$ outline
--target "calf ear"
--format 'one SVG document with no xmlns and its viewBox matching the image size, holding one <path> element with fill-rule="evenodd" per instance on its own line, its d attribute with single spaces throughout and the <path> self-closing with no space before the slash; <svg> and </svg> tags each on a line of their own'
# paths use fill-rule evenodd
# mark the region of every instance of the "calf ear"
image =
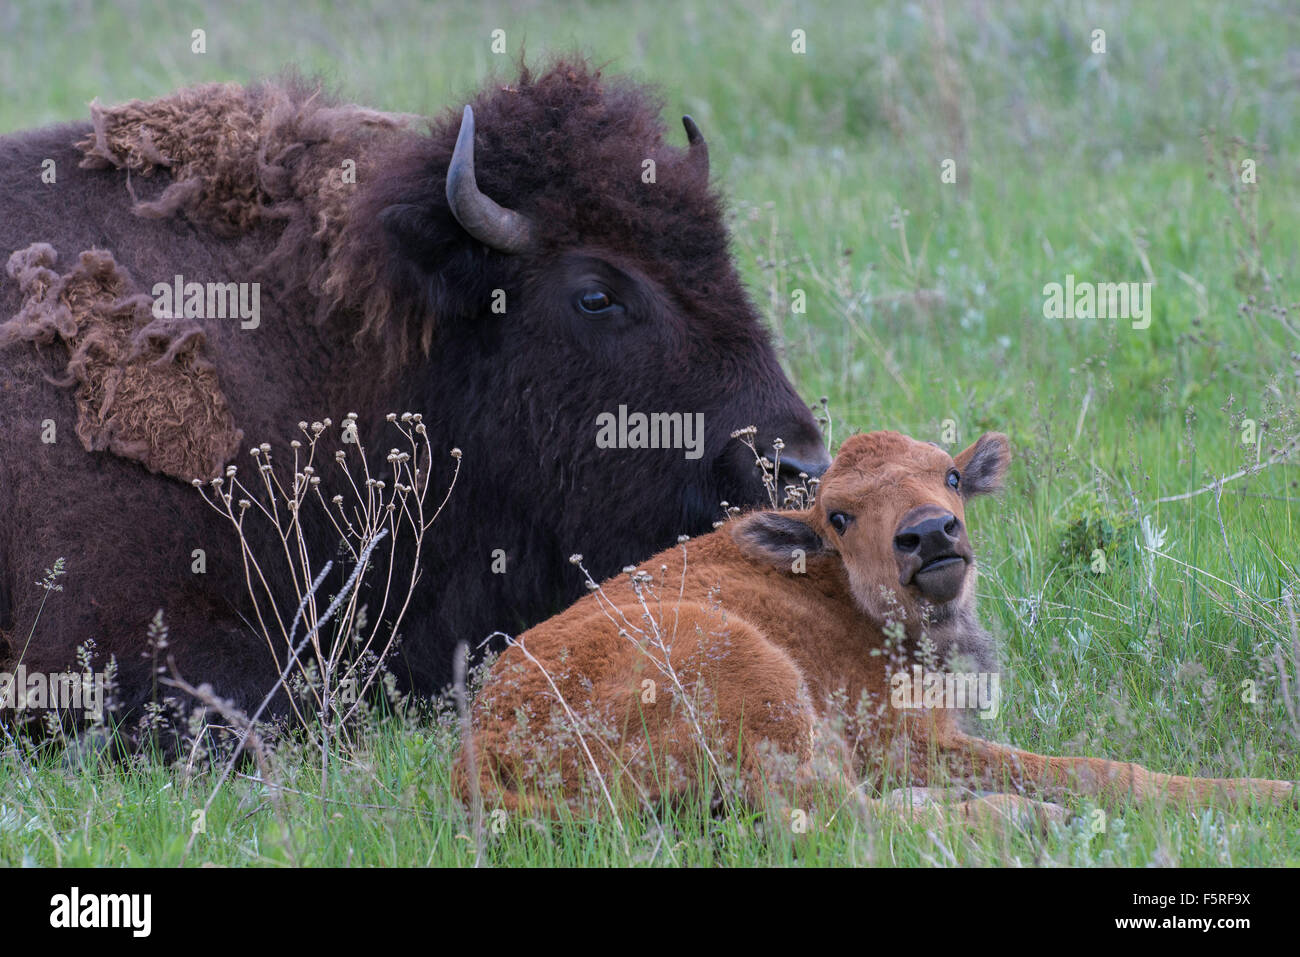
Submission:
<svg viewBox="0 0 1300 957">
<path fill-rule="evenodd" d="M 984 434 L 974 443 L 955 457 L 955 463 L 960 475 L 960 489 L 963 497 L 968 498 L 1001 490 L 1010 459 L 1009 442 L 1003 433 L 990 432 Z"/>
<path fill-rule="evenodd" d="M 731 535 L 744 556 L 754 561 L 791 570 L 801 569 L 800 561 L 827 554 L 829 550 L 820 536 L 805 520 L 787 513 L 760 511 L 748 514 L 731 522 Z"/>
</svg>

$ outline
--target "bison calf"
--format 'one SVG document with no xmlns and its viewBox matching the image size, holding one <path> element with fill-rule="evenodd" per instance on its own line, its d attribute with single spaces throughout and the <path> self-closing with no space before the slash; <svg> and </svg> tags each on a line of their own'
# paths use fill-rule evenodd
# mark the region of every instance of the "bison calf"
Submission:
<svg viewBox="0 0 1300 957">
<path fill-rule="evenodd" d="M 557 797 L 573 804 L 593 796 L 605 806 L 678 800 L 690 794 L 715 795 L 732 782 L 751 801 L 812 782 L 895 779 L 921 786 L 950 783 L 999 794 L 960 806 L 967 812 L 1016 803 L 1021 795 L 1086 794 L 1108 802 L 1158 800 L 1199 804 L 1254 798 L 1264 801 L 1294 798 L 1293 784 L 1269 780 L 1188 778 L 1155 773 L 1133 764 L 1094 758 L 1050 758 L 982 740 L 961 730 L 961 702 L 899 692 L 927 664 L 940 679 L 962 667 L 984 675 L 994 670 L 990 639 L 976 619 L 976 563 L 966 530 L 964 508 L 970 498 L 999 488 L 1010 458 L 1006 437 L 990 432 L 957 456 L 891 431 L 851 436 L 825 475 L 811 510 L 752 511 L 710 534 L 668 550 L 585 596 L 567 611 L 525 632 L 492 666 L 473 708 L 474 730 L 457 767 L 457 786 L 467 799 L 478 789 L 486 800 L 510 808 L 555 810 Z"/>
</svg>

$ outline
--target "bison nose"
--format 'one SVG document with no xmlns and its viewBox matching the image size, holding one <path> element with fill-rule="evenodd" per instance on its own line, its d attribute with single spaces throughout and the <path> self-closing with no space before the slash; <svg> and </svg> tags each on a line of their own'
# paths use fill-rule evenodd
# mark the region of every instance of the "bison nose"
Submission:
<svg viewBox="0 0 1300 957">
<path fill-rule="evenodd" d="M 965 580 L 970 550 L 963 540 L 962 522 L 952 513 L 928 508 L 922 512 L 909 514 L 894 537 L 893 544 L 901 585 L 915 585 L 929 601 L 940 604 L 951 601 L 959 595 Z"/>
<path fill-rule="evenodd" d="M 824 446 L 810 444 L 805 446 L 783 448 L 780 452 L 779 465 L 781 476 L 797 482 L 800 473 L 805 473 L 811 478 L 820 477 L 831 464 L 831 458 Z M 774 448 L 767 456 L 776 461 L 776 452 Z"/>
<path fill-rule="evenodd" d="M 961 528 L 960 521 L 952 513 L 944 512 L 913 524 L 899 531 L 894 538 L 894 549 L 904 556 L 919 559 L 922 565 L 934 558 L 953 554 L 959 538 Z"/>
</svg>

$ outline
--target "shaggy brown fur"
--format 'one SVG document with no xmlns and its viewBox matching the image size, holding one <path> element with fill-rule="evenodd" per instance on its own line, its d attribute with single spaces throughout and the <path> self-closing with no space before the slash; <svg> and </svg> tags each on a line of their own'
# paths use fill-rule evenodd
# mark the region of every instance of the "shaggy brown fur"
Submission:
<svg viewBox="0 0 1300 957">
<path fill-rule="evenodd" d="M 20 312 L 0 326 L 0 348 L 22 340 L 42 345 L 61 339 L 70 354 L 61 386 L 76 385 L 77 435 L 87 451 L 105 451 L 143 463 L 150 470 L 186 480 L 215 477 L 243 442 L 212 364 L 205 356 L 206 340 L 201 327 L 193 320 L 153 318 L 151 297 L 137 292 L 129 275 L 104 250 L 83 251 L 76 266 L 63 276 L 53 270 L 58 253 L 43 242 L 13 253 L 7 264 L 7 274 L 18 283 L 24 300 Z"/>
<path fill-rule="evenodd" d="M 316 319 L 333 314 L 360 315 L 359 335 L 373 335 L 385 344 L 391 363 L 406 359 L 415 344 L 427 355 L 439 315 L 453 307 L 423 272 L 412 274 L 409 263 L 388 254 L 390 231 L 422 245 L 449 236 L 440 201 L 428 209 L 410 202 L 409 183 L 419 181 L 422 194 L 441 197 L 458 124 L 444 121 L 425 138 L 409 129 L 417 117 L 334 103 L 317 87 L 291 81 L 255 85 L 209 84 L 181 90 L 166 97 L 105 108 L 92 103 L 93 131 L 77 142 L 85 169 L 119 168 L 148 177 L 164 168 L 174 180 L 156 200 L 135 202 L 136 215 L 161 219 L 181 214 L 226 236 L 240 235 L 267 221 L 286 220 L 286 228 L 263 270 L 290 288 L 301 284 L 321 299 Z M 666 144 L 656 102 L 648 102 L 642 87 L 606 81 L 582 64 L 562 63 L 538 75 L 524 67 L 516 84 L 485 91 L 472 101 L 490 165 L 478 170 L 479 187 L 503 205 L 520 210 L 540 225 L 543 251 L 576 249 L 609 232 L 650 260 L 676 261 L 677 282 L 712 293 L 717 266 L 728 254 L 712 225 L 721 208 L 686 150 Z M 356 183 L 368 183 L 376 163 L 382 163 L 383 179 L 361 195 L 340 177 L 344 159 L 356 162 Z M 651 186 L 639 180 L 644 159 L 655 159 L 658 179 Z M 571 161 L 574 144 L 582 144 L 583 162 Z M 575 202 L 575 197 L 602 197 L 599 203 Z M 689 260 L 679 257 L 682 247 L 697 251 Z M 626 177 L 611 181 L 610 171 L 622 169 Z"/>
<path fill-rule="evenodd" d="M 267 266 L 293 265 L 292 281 L 304 282 L 313 295 L 324 295 L 318 319 L 343 299 L 356 296 L 372 327 L 391 311 L 391 301 L 380 293 L 373 305 L 346 268 L 340 239 L 358 183 L 367 181 L 376 163 L 415 117 L 332 102 L 321 90 L 296 81 L 248 86 L 216 83 L 192 87 L 152 101 L 134 101 L 106 109 L 92 102 L 93 131 L 76 144 L 83 153 L 82 168 L 119 168 L 148 177 L 163 168 L 174 180 L 156 200 L 135 202 L 134 212 L 147 218 L 165 218 L 181 214 L 223 236 L 237 236 L 267 222 L 283 222 L 285 228 Z M 344 162 L 354 163 L 354 180 L 344 180 Z"/>
<path fill-rule="evenodd" d="M 1280 780 L 1180 778 L 1105 759 L 1044 757 L 964 734 L 953 710 L 892 708 L 890 672 L 909 668 L 924 629 L 944 659 L 988 659 L 988 637 L 976 624 L 974 555 L 967 557 L 959 586 L 945 607 L 930 607 L 923 574 L 910 572 L 904 533 L 918 515 L 942 514 L 957 555 L 969 554 L 964 531 L 965 500 L 998 487 L 1009 456 L 1004 436 L 989 433 L 954 459 L 936 446 L 884 431 L 849 438 L 826 475 L 811 511 L 752 512 L 715 532 L 647 560 L 629 598 L 627 580 L 611 581 L 561 614 L 528 631 L 495 662 L 474 707 L 474 731 L 457 767 L 457 786 L 465 799 L 471 796 L 470 761 L 476 762 L 479 789 L 489 804 L 554 811 L 552 794 L 574 803 L 619 784 L 625 801 L 678 799 L 694 784 L 737 766 L 752 802 L 790 782 L 798 789 L 829 771 L 829 783 L 868 778 L 879 785 L 888 766 L 917 786 L 947 783 L 1008 792 L 958 809 L 966 817 L 1018 805 L 1018 796 L 1084 794 L 1113 803 L 1128 800 L 1203 804 L 1239 800 L 1295 800 L 1296 787 Z M 902 629 L 890 645 L 888 620 Z M 646 698 L 647 679 L 657 683 L 657 695 Z"/>
</svg>

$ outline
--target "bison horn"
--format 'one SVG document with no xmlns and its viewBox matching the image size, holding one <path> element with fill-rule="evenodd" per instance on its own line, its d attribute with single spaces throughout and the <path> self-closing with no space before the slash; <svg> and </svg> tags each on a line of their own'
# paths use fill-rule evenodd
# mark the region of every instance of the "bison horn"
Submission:
<svg viewBox="0 0 1300 957">
<path fill-rule="evenodd" d="M 706 180 L 708 176 L 709 166 L 708 146 L 698 127 L 690 115 L 684 115 L 682 121 L 687 135 L 689 146 L 689 159 Z"/>
<path fill-rule="evenodd" d="M 466 105 L 447 176 L 446 193 L 450 208 L 458 223 L 473 237 L 490 247 L 503 253 L 516 254 L 527 250 L 533 245 L 532 226 L 527 217 L 501 206 L 478 190 L 476 180 L 474 162 L 474 115 L 471 107 Z"/>
</svg>

